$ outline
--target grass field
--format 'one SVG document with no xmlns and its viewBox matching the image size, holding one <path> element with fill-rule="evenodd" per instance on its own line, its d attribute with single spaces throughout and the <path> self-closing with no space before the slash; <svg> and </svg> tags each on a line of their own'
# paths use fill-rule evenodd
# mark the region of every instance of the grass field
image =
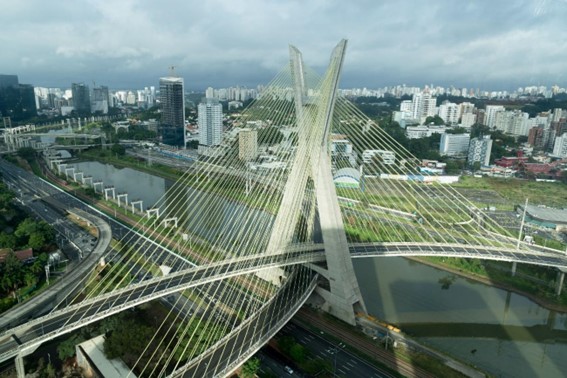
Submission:
<svg viewBox="0 0 567 378">
<path fill-rule="evenodd" d="M 537 182 L 518 179 L 509 179 L 485 177 L 477 178 L 470 176 L 462 176 L 458 183 L 452 185 L 455 188 L 461 188 L 483 190 L 493 190 L 508 200 L 516 204 L 523 204 L 528 197 L 530 204 L 539 205 L 544 205 L 552 207 L 562 208 L 567 205 L 567 185 L 562 183 Z"/>
</svg>

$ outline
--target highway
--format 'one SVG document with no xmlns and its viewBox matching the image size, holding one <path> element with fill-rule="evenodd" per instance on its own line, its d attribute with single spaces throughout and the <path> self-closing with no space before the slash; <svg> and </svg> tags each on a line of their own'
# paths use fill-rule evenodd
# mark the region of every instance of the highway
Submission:
<svg viewBox="0 0 567 378">
<path fill-rule="evenodd" d="M 297 342 L 302 345 L 312 353 L 311 358 L 315 359 L 318 358 L 332 362 L 332 370 L 334 376 L 354 377 L 391 378 L 396 376 L 390 371 L 383 368 L 379 368 L 361 359 L 348 351 L 345 344 L 341 342 L 337 344 L 331 343 L 320 334 L 309 331 L 298 322 L 292 321 L 285 326 L 279 334 L 281 336 L 288 335 L 294 337 Z"/>
</svg>

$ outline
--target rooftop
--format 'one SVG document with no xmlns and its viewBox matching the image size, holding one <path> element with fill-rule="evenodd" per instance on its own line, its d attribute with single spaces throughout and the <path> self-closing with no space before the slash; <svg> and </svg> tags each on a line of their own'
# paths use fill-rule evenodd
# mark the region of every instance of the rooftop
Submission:
<svg viewBox="0 0 567 378">
<path fill-rule="evenodd" d="M 559 209 L 529 205 L 527 207 L 527 213 L 531 216 L 538 219 L 552 222 L 562 224 L 567 224 L 567 209 Z"/>
</svg>

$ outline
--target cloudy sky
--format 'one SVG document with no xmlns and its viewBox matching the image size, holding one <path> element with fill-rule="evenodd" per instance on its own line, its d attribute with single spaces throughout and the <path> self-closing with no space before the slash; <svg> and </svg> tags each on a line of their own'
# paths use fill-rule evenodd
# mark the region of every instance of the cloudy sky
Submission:
<svg viewBox="0 0 567 378">
<path fill-rule="evenodd" d="M 187 89 L 201 90 L 208 86 L 255 85 L 268 82 L 288 61 L 288 44 L 293 44 L 302 50 L 306 64 L 320 71 L 327 64 L 332 47 L 343 37 L 349 40 L 341 84 L 342 88 L 365 86 L 369 88 L 398 84 L 421 86 L 425 84 L 488 89 L 514 89 L 520 85 L 558 85 L 567 87 L 567 0 L 223 0 L 0 0 L 0 74 L 19 74 L 20 82 L 43 86 L 69 87 L 71 82 L 106 84 L 112 88 L 137 88 L 157 84 L 159 76 L 165 76 L 170 65 L 176 66 L 176 72 L 184 77 Z"/>
</svg>

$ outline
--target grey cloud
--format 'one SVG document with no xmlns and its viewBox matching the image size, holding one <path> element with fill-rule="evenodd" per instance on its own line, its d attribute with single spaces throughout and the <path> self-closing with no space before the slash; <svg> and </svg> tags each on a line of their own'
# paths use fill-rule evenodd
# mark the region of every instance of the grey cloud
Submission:
<svg viewBox="0 0 567 378">
<path fill-rule="evenodd" d="M 0 43 L 3 47 L 2 73 L 18 73 L 21 81 L 46 86 L 68 86 L 71 81 L 95 81 L 115 87 L 155 85 L 170 65 L 176 65 L 188 84 L 196 87 L 244 84 L 251 85 L 266 82 L 287 62 L 287 46 L 290 42 L 303 50 L 306 63 L 315 68 L 325 67 L 331 50 L 341 38 L 349 38 L 342 87 L 361 86 L 374 87 L 401 83 L 420 85 L 426 83 L 490 88 L 494 85 L 513 87 L 519 84 L 537 83 L 567 85 L 562 62 L 567 61 L 567 30 L 564 26 L 567 14 L 567 1 L 533 0 L 497 1 L 480 0 L 458 1 L 447 0 L 431 1 L 410 0 L 390 1 L 363 0 L 351 1 L 327 0 L 299 1 L 254 0 L 239 2 L 225 0 L 156 2 L 148 0 L 46 2 L 37 0 L 22 0 L 4 3 L 0 21 L 4 31 L 0 36 Z"/>
</svg>

